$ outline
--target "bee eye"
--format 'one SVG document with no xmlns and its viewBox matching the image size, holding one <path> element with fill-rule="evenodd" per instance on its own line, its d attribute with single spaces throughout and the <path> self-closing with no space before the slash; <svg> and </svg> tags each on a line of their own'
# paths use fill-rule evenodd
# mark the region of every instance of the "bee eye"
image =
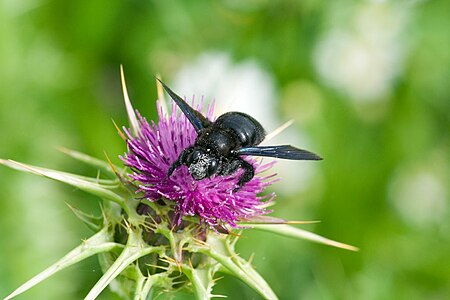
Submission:
<svg viewBox="0 0 450 300">
<path fill-rule="evenodd" d="M 208 177 L 216 173 L 218 169 L 218 161 L 215 159 L 211 159 L 209 163 L 207 173 L 208 173 Z"/>
<path fill-rule="evenodd" d="M 197 161 L 203 153 L 203 152 L 199 150 L 195 150 L 192 154 L 192 161 Z"/>
</svg>

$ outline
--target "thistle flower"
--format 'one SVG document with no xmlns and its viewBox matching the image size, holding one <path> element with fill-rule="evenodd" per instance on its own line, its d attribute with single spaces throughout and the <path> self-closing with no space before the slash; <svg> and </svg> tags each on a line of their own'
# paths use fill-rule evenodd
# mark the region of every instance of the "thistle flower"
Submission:
<svg viewBox="0 0 450 300">
<path fill-rule="evenodd" d="M 124 299 L 149 299 L 163 293 L 173 294 L 182 289 L 192 290 L 197 299 L 209 299 L 213 297 L 212 290 L 219 272 L 237 277 L 266 299 L 277 299 L 276 295 L 260 274 L 255 271 L 250 262 L 240 257 L 235 251 L 235 245 L 239 238 L 239 231 L 250 227 L 291 237 L 304 239 L 350 250 L 358 250 L 354 247 L 330 240 L 317 235 L 291 226 L 284 220 L 265 216 L 267 204 L 273 199 L 273 194 L 258 196 L 271 182 L 271 175 L 264 177 L 257 176 L 249 182 L 238 192 L 231 192 L 236 182 L 235 176 L 221 177 L 194 181 L 186 170 L 181 168 L 170 179 L 166 178 L 168 166 L 181 151 L 195 140 L 195 134 L 183 115 L 177 116 L 175 108 L 170 116 L 166 117 L 158 103 L 159 122 L 150 124 L 141 116 L 137 117 L 129 101 L 122 70 L 121 71 L 125 101 L 131 128 L 119 133 L 127 142 L 129 150 L 122 158 L 126 165 L 132 169 L 132 173 L 128 174 L 129 170 L 75 151 L 63 149 L 64 153 L 96 168 L 109 179 L 92 178 L 19 163 L 11 160 L 0 160 L 1 164 L 22 171 L 50 178 L 70 185 L 101 198 L 102 216 L 94 216 L 70 207 L 78 218 L 96 233 L 58 261 L 25 283 L 4 299 L 11 299 L 65 268 L 94 255 L 98 255 L 103 274 L 84 299 L 95 299 L 107 286 Z M 258 175 L 270 169 L 272 163 L 264 164 L 252 159 Z M 207 109 L 207 117 L 212 118 L 213 106 Z M 230 234 L 218 233 L 225 228 Z"/>
<path fill-rule="evenodd" d="M 184 114 L 177 114 L 177 108 L 175 104 L 172 105 L 172 112 L 168 117 L 164 114 L 161 104 L 157 103 L 159 121 L 150 125 L 147 120 L 138 114 L 139 133 L 135 137 L 125 128 L 127 139 L 128 151 L 122 159 L 134 172 L 129 176 L 140 183 L 138 192 L 144 192 L 144 197 L 151 201 L 156 201 L 162 197 L 176 202 L 175 211 L 178 225 L 181 221 L 182 216 L 198 216 L 201 221 L 214 228 L 218 226 L 224 228 L 227 224 L 236 227 L 236 222 L 240 220 L 248 220 L 252 217 L 261 215 L 268 212 L 265 208 L 275 195 L 258 196 L 272 181 L 267 181 L 275 174 L 260 178 L 258 174 L 267 171 L 274 163 L 263 164 L 255 159 L 249 160 L 255 167 L 257 175 L 237 192 L 233 192 L 240 174 L 210 177 L 199 181 L 194 180 L 186 167 L 181 168 L 172 176 L 168 179 L 167 174 L 170 165 L 179 157 L 181 151 L 194 144 L 197 134 Z M 210 105 L 207 110 L 206 117 L 213 120 L 214 105 Z M 201 105 L 196 108 L 201 110 Z"/>
</svg>

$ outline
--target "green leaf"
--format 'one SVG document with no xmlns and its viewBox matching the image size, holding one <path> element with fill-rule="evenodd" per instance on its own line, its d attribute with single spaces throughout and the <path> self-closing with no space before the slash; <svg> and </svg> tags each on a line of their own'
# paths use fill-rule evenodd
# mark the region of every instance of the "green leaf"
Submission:
<svg viewBox="0 0 450 300">
<path fill-rule="evenodd" d="M 276 217 L 270 216 L 254 216 L 249 219 L 244 221 L 237 222 L 238 225 L 247 226 L 252 226 L 255 224 L 312 224 L 321 222 L 319 221 L 291 221 L 284 219 Z"/>
<path fill-rule="evenodd" d="M 72 211 L 76 216 L 79 219 L 85 224 L 92 230 L 95 232 L 97 232 L 101 229 L 103 221 L 103 217 L 97 217 L 93 215 L 89 214 L 77 209 L 70 205 L 71 204 L 66 203 L 66 204 Z"/>
<path fill-rule="evenodd" d="M 154 287 L 158 286 L 164 290 L 169 290 L 172 286 L 172 280 L 170 277 L 170 272 L 163 272 L 151 275 L 149 273 L 145 276 L 141 273 L 137 264 L 135 264 L 134 267 L 136 270 L 139 270 L 139 278 L 136 279 L 136 283 L 132 293 L 128 293 L 127 295 L 134 295 L 133 300 L 141 300 L 154 299 L 150 297 L 154 291 Z"/>
<path fill-rule="evenodd" d="M 111 166 L 108 162 L 95 158 L 83 153 L 73 150 L 62 147 L 58 149 L 65 154 L 88 165 L 92 166 L 104 172 L 109 176 L 113 178 L 116 178 L 116 174 L 114 171 L 113 167 L 120 171 L 124 171 L 122 170 L 116 166 Z"/>
<path fill-rule="evenodd" d="M 213 270 L 207 267 L 200 269 L 201 268 L 195 269 L 190 266 L 182 265 L 182 269 L 183 273 L 187 276 L 192 284 L 194 294 L 197 300 L 207 300 L 211 298 L 211 291 L 214 284 L 213 277 Z"/>
<path fill-rule="evenodd" d="M 111 190 L 120 187 L 116 181 L 108 180 L 102 180 L 81 176 L 74 174 L 53 170 L 20 163 L 12 160 L 4 160 L 0 159 L 0 164 L 4 165 L 17 170 L 26 172 L 46 177 L 57 181 L 62 182 L 80 189 L 81 190 L 108 200 L 118 203 L 125 208 L 124 199 L 119 195 Z"/>
<path fill-rule="evenodd" d="M 149 277 L 142 276 L 142 272 L 139 277 L 136 281 L 136 285 L 134 293 L 134 300 L 146 300 L 152 287 L 154 282 L 151 277 L 153 276 L 149 275 Z M 137 264 L 135 268 L 138 268 Z"/>
<path fill-rule="evenodd" d="M 230 247 L 226 239 L 212 234 L 208 236 L 207 245 L 209 246 L 198 247 L 197 251 L 209 256 L 217 261 L 231 273 L 234 276 L 244 282 L 266 299 L 278 299 L 278 298 L 269 285 L 258 272 L 254 270 L 250 263 L 239 257 Z"/>
<path fill-rule="evenodd" d="M 326 238 L 308 231 L 303 230 L 292 226 L 279 224 L 275 225 L 255 224 L 251 226 L 256 229 L 274 233 L 285 236 L 290 237 L 307 240 L 326 245 L 344 249 L 352 251 L 359 251 L 359 248 L 332 240 Z"/>
<path fill-rule="evenodd" d="M 124 270 L 131 264 L 139 258 L 150 253 L 155 252 L 161 252 L 165 249 L 162 247 L 150 247 L 145 244 L 142 240 L 141 236 L 142 232 L 140 229 L 128 229 L 128 235 L 129 233 L 127 244 L 124 248 L 120 255 L 114 262 L 106 271 L 100 279 L 90 291 L 84 300 L 93 300 Z"/>
<path fill-rule="evenodd" d="M 93 236 L 71 251 L 61 259 L 42 272 L 32 278 L 18 288 L 3 300 L 7 300 L 17 296 L 58 272 L 87 258 L 101 252 L 111 251 L 113 248 L 120 247 L 121 245 L 111 242 L 110 243 L 111 237 L 106 228 Z"/>
</svg>

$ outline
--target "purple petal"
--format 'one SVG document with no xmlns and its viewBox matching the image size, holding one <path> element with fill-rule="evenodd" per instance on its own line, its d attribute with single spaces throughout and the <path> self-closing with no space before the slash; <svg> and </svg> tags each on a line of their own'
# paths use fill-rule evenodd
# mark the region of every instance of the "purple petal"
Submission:
<svg viewBox="0 0 450 300">
<path fill-rule="evenodd" d="M 140 129 L 138 136 L 133 136 L 130 131 L 124 128 L 127 139 L 128 152 L 121 157 L 125 164 L 133 171 L 129 177 L 138 182 L 139 192 L 143 192 L 145 198 L 151 201 L 155 201 L 162 197 L 175 202 L 176 219 L 181 223 L 182 216 L 198 216 L 202 222 L 212 227 L 228 224 L 236 228 L 236 221 L 249 219 L 253 217 L 269 213 L 265 208 L 268 202 L 272 201 L 275 195 L 271 194 L 259 196 L 266 188 L 275 181 L 274 174 L 261 177 L 261 173 L 267 171 L 273 166 L 274 162 L 262 164 L 262 159 L 247 159 L 255 168 L 255 177 L 247 183 L 237 192 L 233 192 L 241 171 L 229 176 L 216 176 L 198 181 L 194 180 L 185 166 L 178 168 L 171 177 L 167 178 L 168 169 L 184 149 L 194 144 L 197 135 L 193 127 L 185 116 L 178 112 L 176 105 L 172 104 L 172 113 L 166 116 L 163 112 L 159 101 L 157 105 L 159 120 L 156 125 L 152 120 L 151 124 L 137 112 Z M 206 118 L 213 120 L 214 104 L 206 108 Z M 195 107 L 201 111 L 201 104 Z"/>
</svg>

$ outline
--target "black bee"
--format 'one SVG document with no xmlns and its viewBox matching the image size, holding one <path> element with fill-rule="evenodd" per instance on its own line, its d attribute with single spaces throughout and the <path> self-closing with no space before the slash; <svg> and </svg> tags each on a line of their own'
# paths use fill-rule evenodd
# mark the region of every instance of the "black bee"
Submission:
<svg viewBox="0 0 450 300">
<path fill-rule="evenodd" d="M 238 181 L 236 191 L 254 177 L 254 167 L 249 163 L 241 158 L 241 156 L 262 156 L 293 160 L 321 160 L 322 158 L 311 152 L 288 145 L 268 146 L 256 146 L 264 140 L 266 134 L 264 129 L 260 123 L 252 117 L 244 113 L 238 112 L 228 112 L 218 117 L 215 123 L 209 120 L 199 112 L 195 110 L 158 79 L 166 91 L 175 102 L 188 119 L 195 129 L 198 135 L 194 144 L 182 151 L 177 160 L 173 162 L 168 171 L 168 178 L 179 167 L 183 165 L 187 166 L 191 175 L 196 181 L 215 175 L 230 175 L 234 173 L 241 167 L 244 171 Z"/>
</svg>

